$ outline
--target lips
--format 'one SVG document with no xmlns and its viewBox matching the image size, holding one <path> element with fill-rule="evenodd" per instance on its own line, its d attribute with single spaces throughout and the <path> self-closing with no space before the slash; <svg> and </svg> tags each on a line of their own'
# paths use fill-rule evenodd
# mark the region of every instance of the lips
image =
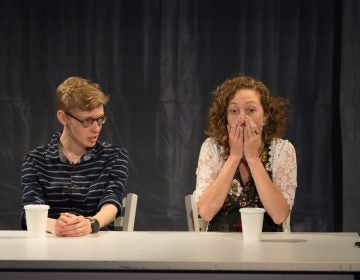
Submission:
<svg viewBox="0 0 360 280">
<path fill-rule="evenodd" d="M 95 137 L 90 137 L 87 139 L 91 142 L 96 142 L 97 138 L 97 136 L 93 136 Z"/>
</svg>

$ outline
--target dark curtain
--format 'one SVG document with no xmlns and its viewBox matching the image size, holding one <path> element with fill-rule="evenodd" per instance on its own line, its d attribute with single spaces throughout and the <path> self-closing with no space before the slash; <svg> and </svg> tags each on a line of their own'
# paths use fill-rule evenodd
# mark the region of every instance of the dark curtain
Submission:
<svg viewBox="0 0 360 280">
<path fill-rule="evenodd" d="M 342 230 L 343 210 L 343 192 L 342 161 L 347 162 L 342 151 L 342 128 L 353 123 L 358 117 L 354 111 L 340 115 L 340 96 L 343 95 L 351 108 L 360 103 L 358 97 L 350 99 L 356 90 L 351 83 L 358 83 L 359 59 L 355 66 L 345 54 L 354 24 L 359 31 L 360 23 L 356 16 L 360 10 L 356 1 L 316 0 L 229 0 L 225 1 L 185 0 L 147 0 L 29 1 L 0 1 L 0 97 L 1 159 L 3 163 L 0 169 L 0 229 L 18 229 L 21 203 L 20 166 L 24 154 L 34 147 L 48 142 L 54 132 L 60 128 L 55 118 L 54 95 L 56 85 L 72 74 L 97 81 L 109 95 L 111 100 L 106 109 L 109 119 L 103 129 L 102 139 L 128 149 L 130 156 L 130 173 L 127 191 L 139 194 L 135 230 L 186 230 L 184 196 L 195 189 L 195 173 L 200 146 L 205 137 L 206 116 L 213 89 L 226 78 L 236 73 L 243 73 L 264 81 L 274 94 L 288 98 L 293 105 L 286 136 L 296 147 L 298 163 L 298 188 L 292 216 L 293 231 L 327 231 Z M 349 71 L 354 74 L 348 86 L 342 84 Z M 353 15 L 345 25 L 342 21 L 344 12 Z M 353 170 L 349 177 L 356 173 L 355 166 L 348 166 Z M 351 53 L 358 56 L 358 48 Z"/>
<path fill-rule="evenodd" d="M 346 0 L 343 7 L 341 61 L 340 99 L 341 125 L 343 148 L 342 160 L 343 164 L 343 228 L 347 231 L 355 231 L 360 232 L 360 159 L 360 114 L 359 110 L 360 102 L 360 19 L 360 1 L 352 1 Z"/>
</svg>

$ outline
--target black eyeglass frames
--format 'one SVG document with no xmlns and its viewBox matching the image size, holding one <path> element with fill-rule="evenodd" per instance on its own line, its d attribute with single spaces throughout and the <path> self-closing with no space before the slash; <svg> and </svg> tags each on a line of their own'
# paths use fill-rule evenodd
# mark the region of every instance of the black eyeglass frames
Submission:
<svg viewBox="0 0 360 280">
<path fill-rule="evenodd" d="M 87 128 L 93 125 L 94 121 L 96 121 L 97 122 L 99 126 L 101 126 L 105 123 L 107 119 L 106 115 L 103 115 L 98 118 L 94 119 L 95 118 L 88 118 L 81 120 L 70 113 L 68 112 L 66 112 L 64 113 L 81 123 L 84 128 Z"/>
</svg>

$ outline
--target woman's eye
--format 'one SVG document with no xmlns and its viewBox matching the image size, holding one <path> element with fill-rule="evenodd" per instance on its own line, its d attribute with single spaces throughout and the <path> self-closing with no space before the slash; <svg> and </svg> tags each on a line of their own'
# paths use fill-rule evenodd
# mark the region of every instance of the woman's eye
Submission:
<svg viewBox="0 0 360 280">
<path fill-rule="evenodd" d="M 229 113 L 234 115 L 238 113 L 239 110 L 237 109 L 229 109 L 228 112 Z"/>
<path fill-rule="evenodd" d="M 248 108 L 246 111 L 249 113 L 255 112 L 257 110 L 254 108 Z"/>
</svg>

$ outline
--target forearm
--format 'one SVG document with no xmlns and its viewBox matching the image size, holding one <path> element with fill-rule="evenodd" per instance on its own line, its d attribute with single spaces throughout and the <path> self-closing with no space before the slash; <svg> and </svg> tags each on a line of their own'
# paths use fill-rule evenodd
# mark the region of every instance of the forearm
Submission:
<svg viewBox="0 0 360 280">
<path fill-rule="evenodd" d="M 92 216 L 92 218 L 94 218 L 98 220 L 100 224 L 100 228 L 102 228 L 113 222 L 116 216 L 117 212 L 118 211 L 116 206 L 112 204 L 104 204 L 96 215 Z"/>
<path fill-rule="evenodd" d="M 223 205 L 227 195 L 233 179 L 235 173 L 239 165 L 240 158 L 236 157 L 232 157 L 230 156 L 225 162 L 223 167 L 220 172 L 216 178 L 206 189 L 200 198 L 197 204 L 198 210 L 200 216 L 207 221 L 210 221 L 216 214 L 220 210 Z"/>
<path fill-rule="evenodd" d="M 288 204 L 286 200 L 279 189 L 274 185 L 259 158 L 255 158 L 247 161 L 249 167 L 256 186 L 259 197 L 263 205 L 267 212 L 271 217 L 276 224 L 280 224 L 288 217 L 290 209 Z"/>
</svg>

